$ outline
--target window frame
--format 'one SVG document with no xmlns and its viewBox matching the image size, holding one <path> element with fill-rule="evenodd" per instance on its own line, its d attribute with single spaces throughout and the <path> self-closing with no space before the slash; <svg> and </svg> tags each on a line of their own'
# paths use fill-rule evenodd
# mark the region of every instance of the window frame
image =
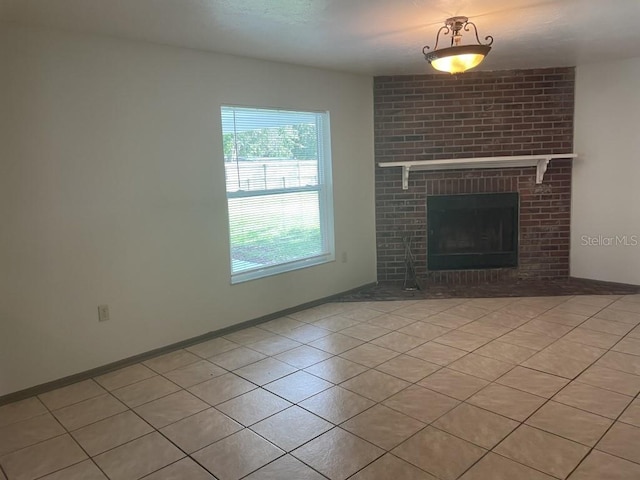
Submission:
<svg viewBox="0 0 640 480">
<path fill-rule="evenodd" d="M 222 121 L 223 109 L 239 109 L 262 110 L 273 112 L 283 112 L 313 114 L 317 117 L 317 185 L 309 185 L 277 189 L 227 191 L 226 164 L 225 166 L 225 195 L 227 206 L 226 210 L 229 240 L 229 268 L 231 284 L 236 284 L 311 267 L 335 261 L 335 247 L 332 168 L 330 116 L 330 111 L 307 110 L 273 107 L 222 104 L 220 108 L 222 136 L 226 133 Z M 231 229 L 230 199 L 252 198 L 264 196 L 275 196 L 303 192 L 317 192 L 318 200 L 318 210 L 320 230 L 324 252 L 317 255 L 271 265 L 263 266 L 234 273 L 233 268 Z"/>
</svg>

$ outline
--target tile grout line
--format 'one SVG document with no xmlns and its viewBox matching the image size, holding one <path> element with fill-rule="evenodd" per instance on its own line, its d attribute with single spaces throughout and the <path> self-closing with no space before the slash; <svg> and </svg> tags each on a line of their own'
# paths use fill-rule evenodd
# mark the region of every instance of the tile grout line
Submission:
<svg viewBox="0 0 640 480">
<path fill-rule="evenodd" d="M 499 453 L 493 450 L 502 443 L 512 433 L 523 425 L 531 427 L 562 439 L 568 440 L 576 443 L 580 445 L 584 445 L 573 440 L 567 439 L 563 437 L 552 432 L 548 432 L 531 425 L 525 423 L 528 420 L 546 405 L 553 400 L 553 397 L 550 397 L 541 405 L 526 418 L 521 422 L 519 426 L 514 429 L 510 434 L 506 436 L 491 449 L 480 458 L 483 458 L 487 455 L 489 451 L 493 453 L 501 456 L 517 463 L 519 463 L 529 468 L 533 468 L 518 461 L 504 456 Z M 582 458 L 574 468 L 565 478 L 567 478 L 576 470 L 595 448 L 595 447 L 599 442 L 613 426 L 623 414 L 626 409 L 633 402 L 633 398 L 632 400 L 619 414 L 598 440 L 599 441 L 595 442 L 593 447 L 588 447 L 589 451 Z M 609 351 L 612 351 L 607 348 L 606 352 L 596 359 L 586 368 L 579 374 L 572 379 L 569 379 L 567 386 L 578 378 L 585 370 L 589 368 L 593 365 Z M 607 307 L 603 307 L 595 313 L 573 328 L 568 332 L 565 335 L 569 333 L 599 313 Z M 461 474 L 461 476 L 474 466 L 472 465 L 466 471 Z M 579 409 L 588 413 L 594 413 L 585 410 Z M 556 340 L 557 341 L 564 337 L 564 335 Z M 479 458 L 474 464 L 479 462 L 480 460 Z M 634 398 L 638 397 L 637 393 Z M 560 391 L 566 387 L 565 385 Z M 570 406 L 573 408 L 578 408 L 576 407 Z M 540 472 L 546 474 L 546 472 Z M 549 373 L 547 372 L 541 372 L 544 373 Z M 534 470 L 541 471 L 536 469 L 534 469 Z M 524 368 L 529 368 L 528 366 Z M 524 393 L 529 393 L 528 391 Z M 608 418 L 607 416 L 603 418 Z"/>
<path fill-rule="evenodd" d="M 483 455 L 475 462 L 471 465 L 470 465 L 468 469 L 463 472 L 460 476 L 464 475 L 464 474 L 483 458 L 490 452 L 502 456 L 503 458 L 507 458 L 512 461 L 516 460 L 511 459 L 503 456 L 498 453 L 493 451 L 495 447 L 496 447 L 510 435 L 513 431 L 517 430 L 520 426 L 525 425 L 525 422 L 538 411 L 542 408 L 549 402 L 552 400 L 552 396 L 551 398 L 547 398 L 543 404 L 542 404 L 535 410 L 526 418 L 522 421 L 520 423 L 510 434 L 506 436 L 492 448 L 490 449 L 485 449 L 487 450 L 484 455 Z M 428 424 L 427 423 L 427 427 L 430 426 L 433 428 L 437 429 L 464 441 L 469 441 L 462 438 L 448 432 L 441 430 L 437 427 L 433 425 L 437 420 L 451 411 L 458 407 L 454 407 L 454 408 L 448 411 L 439 417 L 435 420 Z M 579 326 L 580 325 L 588 320 L 588 319 L 592 317 L 607 307 L 604 307 L 602 308 L 579 324 L 574 327 L 569 331 L 565 334 L 565 335 L 569 333 Z M 535 319 L 539 316 L 556 307 L 551 307 L 535 317 L 532 318 L 527 321 L 530 321 Z M 540 430 L 548 434 L 564 439 L 564 437 L 562 437 L 551 432 L 547 432 L 543 430 Z M 590 364 L 588 368 L 592 365 L 600 358 L 605 354 L 603 354 L 597 359 L 596 359 Z M 507 372 L 505 372 L 505 375 L 515 368 L 516 367 L 521 365 L 517 363 L 514 367 Z M 416 432 L 415 434 L 408 438 L 404 440 L 405 442 L 411 438 L 419 433 L 420 432 Z M 577 378 L 577 376 L 573 379 L 569 379 L 568 385 L 570 383 Z M 537 428 L 527 424 L 530 428 L 535 428 L 538 430 Z M 564 334 L 563 336 L 555 340 L 557 341 L 564 337 Z M 486 386 L 488 386 L 495 383 L 495 380 L 488 385 Z M 590 451 L 582 458 L 584 459 L 590 452 Z M 465 401 L 461 402 L 461 404 L 466 403 L 466 399 Z M 548 347 L 546 347 L 539 351 L 539 352 L 543 350 Z M 624 412 L 624 410 L 623 410 L 618 417 Z M 609 428 L 616 422 L 614 421 Z M 567 439 L 565 439 L 573 442 L 575 441 Z M 526 467 L 531 468 L 533 468 L 526 465 L 525 464 Z M 493 340 L 496 340 L 501 337 L 497 337 L 497 338 Z M 444 366 L 440 369 L 448 367 Z M 582 460 L 577 464 L 579 465 L 582 461 Z M 544 373 L 548 374 L 548 372 L 541 372 Z M 488 411 L 490 412 L 495 414 L 495 412 Z M 457 329 L 452 330 L 455 331 L 459 329 Z M 579 444 L 581 444 L 578 442 L 574 442 Z M 516 461 L 516 463 L 521 463 L 519 462 Z M 500 379 L 503 375 L 499 377 Z M 531 393 L 529 392 L 524 392 L 527 393 Z M 482 410 L 489 411 L 484 409 Z M 552 344 L 556 342 L 554 340 L 554 342 Z M 528 368 L 530 367 L 526 367 L 524 368 Z M 558 378 L 562 378 L 564 377 L 560 377 Z M 541 397 L 539 398 L 543 398 L 545 397 Z M 477 408 L 481 408 L 483 407 L 479 407 Z M 593 412 L 589 412 L 587 413 L 591 413 Z M 596 447 L 594 445 L 594 447 L 592 449 Z M 534 468 L 534 470 L 538 470 L 536 469 Z M 502 335 L 506 335 L 506 332 L 505 334 Z M 520 327 L 515 327 L 518 328 Z M 482 347 L 477 347 L 480 348 Z M 473 352 L 468 352 L 471 353 Z M 463 358 L 465 357 L 460 357 Z M 479 378 L 481 377 L 476 377 Z M 438 393 L 440 392 L 435 392 Z M 505 417 L 508 418 L 510 417 Z M 483 448 L 485 447 L 480 447 Z"/>
<path fill-rule="evenodd" d="M 632 399 L 627 406 L 623 408 L 616 418 L 600 437 L 598 439 L 576 466 L 567 476 L 567 478 L 575 472 L 575 471 L 594 450 L 596 450 L 622 459 L 640 465 L 640 463 L 630 460 L 608 452 L 604 452 L 596 449 L 596 447 L 613 427 L 617 423 L 625 423 L 618 420 L 624 414 L 627 409 L 633 402 L 635 400 L 639 397 L 640 393 L 639 391 Z"/>
<path fill-rule="evenodd" d="M 340 386 L 340 384 L 345 383 L 345 382 L 362 374 L 372 370 L 377 371 L 377 367 L 402 355 L 407 355 L 407 352 L 398 352 L 394 350 L 392 350 L 395 354 L 395 355 L 384 362 L 381 363 L 372 367 L 370 367 L 367 365 L 363 365 L 367 370 L 347 379 L 343 380 L 339 385 L 332 382 L 333 386 Z M 592 366 L 596 363 L 607 353 L 613 351 L 612 348 L 624 339 L 629 335 L 630 331 L 629 332 L 621 337 L 613 346 L 608 348 L 609 349 L 602 349 L 606 351 L 605 352 L 597 358 L 593 360 L 590 364 L 577 375 L 569 380 L 569 384 L 575 381 L 577 381 L 576 379 L 586 370 Z M 492 313 L 500 311 L 500 310 L 505 307 L 502 307 L 497 310 L 490 311 L 486 314 L 473 320 L 465 324 L 450 330 L 449 331 L 424 342 L 419 345 L 420 346 L 435 340 L 440 337 L 449 333 L 457 331 L 460 331 L 460 328 L 464 327 L 464 326 L 477 321 Z M 588 317 L 584 321 L 574 327 L 563 335 L 562 337 L 556 338 L 554 342 L 540 350 L 536 351 L 538 353 L 544 350 L 558 341 L 562 339 L 568 334 L 572 331 L 581 326 L 582 324 L 590 319 L 595 317 L 598 313 L 607 308 L 608 308 L 608 306 L 604 306 L 606 307 L 603 307 L 595 313 Z M 421 379 L 415 382 L 407 382 L 410 384 L 398 392 L 395 393 L 384 399 L 390 398 L 390 397 L 399 393 L 412 386 L 417 386 L 422 388 L 426 388 L 419 385 L 417 383 L 432 375 L 438 372 L 444 368 L 448 368 L 451 362 L 449 364 L 442 366 L 444 365 L 438 365 L 438 370 L 427 375 Z M 483 337 L 485 338 L 490 338 L 489 342 L 486 343 L 490 343 L 497 340 L 510 332 L 519 328 L 529 322 L 533 320 L 537 319 L 538 316 L 542 315 L 550 310 L 551 310 L 557 306 L 558 305 L 551 307 L 543 312 L 539 314 L 535 317 L 529 319 L 523 324 L 510 330 L 504 334 L 498 337 L 493 338 L 489 337 Z M 381 337 L 377 337 L 375 338 L 363 343 L 363 344 L 344 351 L 337 355 L 333 355 L 328 359 L 333 358 L 337 356 L 341 358 L 344 358 L 340 356 L 349 351 L 359 347 L 363 345 L 367 345 L 367 344 L 376 346 L 380 347 L 381 346 L 371 343 L 371 342 Z M 69 406 L 75 405 L 87 400 L 90 400 L 99 396 L 108 394 L 114 398 L 118 401 L 121 401 L 114 395 L 113 395 L 112 391 L 105 391 L 105 393 L 101 393 L 93 397 L 91 397 L 87 399 L 82 400 L 79 402 L 73 403 L 60 408 L 65 408 Z M 526 418 L 526 419 L 521 422 L 520 423 L 520 424 L 516 429 L 525 424 L 526 421 L 532 416 L 541 408 L 546 405 L 553 399 L 551 398 L 547 398 L 543 404 Z M 174 383 L 169 378 L 165 377 L 165 374 L 178 369 L 187 367 L 200 360 L 197 360 L 192 363 L 187 365 L 185 365 L 181 366 L 168 372 L 162 373 L 156 371 L 157 375 L 172 383 Z M 298 345 L 282 352 L 279 352 L 273 355 L 268 355 L 264 358 L 275 358 L 275 356 L 303 345 L 311 346 L 308 344 L 316 340 L 311 340 L 307 342 L 302 342 L 301 345 Z M 620 412 L 620 413 L 598 441 L 600 441 L 605 434 L 609 431 L 616 422 L 618 422 L 620 417 L 621 417 L 628 406 L 628 405 Z M 190 393 L 187 388 L 182 387 L 178 385 L 179 389 L 177 392 L 173 392 L 164 396 L 158 398 L 145 403 L 140 405 L 144 405 L 151 402 L 158 400 L 174 393 L 177 393 L 181 391 L 186 391 L 184 392 Z M 457 408 L 457 406 L 453 408 L 444 413 L 439 417 L 435 419 L 429 423 L 423 428 L 425 428 L 428 426 L 432 426 L 432 427 L 441 431 L 443 431 L 432 425 L 440 418 L 448 413 L 455 408 Z M 374 401 L 375 403 L 371 406 L 356 415 L 355 416 L 359 415 L 372 408 L 378 405 L 382 405 L 383 400 L 381 401 Z M 516 367 L 522 365 L 518 363 L 508 371 L 504 373 L 506 374 L 501 375 L 495 380 L 491 381 L 490 381 L 489 385 L 496 383 L 496 380 L 497 380 L 508 373 Z M 288 376 L 292 375 L 297 372 L 304 371 L 304 369 L 300 369 L 296 367 L 296 371 L 279 378 L 278 379 L 274 379 L 273 381 L 277 381 Z M 118 413 L 110 416 L 100 420 L 91 423 L 79 428 L 83 428 L 86 426 L 94 424 L 100 421 L 105 420 L 119 414 L 125 412 L 120 412 Z M 578 464 L 575 468 L 577 468 L 582 462 L 595 448 L 597 441 L 594 445 Z M 44 405 L 46 412 L 53 416 L 53 417 L 59 425 L 59 420 L 53 415 L 53 411 L 49 409 L 46 405 Z M 464 358 L 470 354 L 481 348 L 487 344 L 483 344 L 483 345 L 471 351 L 466 351 L 465 355 L 459 359 Z M 164 436 L 164 435 L 160 430 L 155 427 L 151 426 L 152 429 L 153 427 L 154 432 L 157 432 L 173 444 L 171 440 Z M 69 434 L 74 441 L 75 443 L 75 438 L 73 438 L 71 431 L 69 431 L 63 424 L 62 426 L 63 430 Z M 339 426 L 344 423 L 350 419 L 348 419 L 338 424 L 334 424 L 331 422 L 333 425 L 332 429 L 337 428 L 342 428 Z M 523 367 L 526 368 L 530 368 L 535 371 L 540 371 L 548 375 L 557 376 L 557 375 L 546 372 L 529 367 Z M 263 390 L 268 392 L 273 394 L 273 392 L 269 392 L 270 391 L 263 387 L 269 384 L 261 385 L 257 385 L 257 388 L 263 389 Z M 125 405 L 128 409 L 124 411 L 132 411 L 135 415 L 140 416 L 133 409 L 127 405 Z M 204 403 L 209 405 L 211 409 L 212 408 L 219 412 L 221 412 L 213 405 L 207 404 L 209 403 L 205 401 Z M 389 330 L 389 332 L 385 334 L 381 335 L 383 336 L 393 332 L 398 332 L 399 329 L 392 329 L 394 330 Z M 177 448 L 184 453 L 187 457 L 191 458 L 190 455 L 185 452 L 176 445 Z M 448 308 L 438 313 L 443 313 L 450 309 L 455 308 L 457 305 Z M 326 360 L 329 360 L 327 359 L 314 363 L 304 368 L 308 368 L 311 366 Z M 458 399 L 454 399 L 460 403 L 457 405 L 461 405 L 462 403 L 466 403 L 466 400 L 460 401 Z M 271 416 L 276 415 L 281 412 L 277 412 L 269 416 L 259 421 L 265 420 L 266 418 L 270 418 Z M 550 432 L 545 432 L 547 433 L 558 437 L 559 438 L 565 438 Z M 480 377 L 476 377 L 475 375 L 466 373 L 467 372 L 461 372 L 467 375 L 470 375 L 477 378 L 482 378 Z M 383 456 L 386 452 L 391 454 L 390 450 L 382 449 L 385 453 L 383 453 Z M 368 324 L 368 322 L 367 321 L 361 322 L 359 320 L 359 324 Z M 441 392 L 433 391 L 438 394 L 442 395 L 449 396 L 448 395 L 440 393 Z M 201 412 L 197 412 L 197 413 L 190 415 L 184 418 L 188 418 Z M 329 333 L 329 335 L 340 332 L 342 330 L 337 330 L 339 331 Z M 629 404 L 630 405 L 633 400 L 638 397 L 638 393 L 636 396 L 632 398 L 632 400 Z M 249 345 L 240 345 L 238 346 L 243 346 L 249 348 L 251 348 L 249 343 Z M 233 371 L 227 371 L 227 370 L 223 368 L 223 371 L 224 369 L 226 373 L 233 373 Z M 451 435 L 457 438 L 461 438 L 447 432 L 445 432 L 449 435 Z M 362 440 L 367 442 L 370 443 L 369 441 L 361 437 L 357 437 L 362 439 Z M 452 347 L 448 345 L 442 344 L 439 345 L 444 345 L 450 348 L 455 348 L 457 347 Z M 180 419 L 175 422 L 173 422 L 169 425 L 176 423 L 184 419 Z M 336 314 L 334 315 L 330 315 L 324 318 L 329 318 L 329 317 L 338 315 L 340 314 Z M 299 406 L 298 403 L 292 402 L 292 405 Z M 289 338 L 279 334 L 274 334 L 280 336 L 284 338 Z M 138 383 L 147 379 L 143 379 L 138 382 L 134 382 L 133 384 Z M 198 385 L 207 381 L 207 380 L 203 381 L 195 385 Z M 412 323 L 412 324 L 416 323 L 422 320 L 417 320 Z M 413 435 L 402 441 L 406 441 L 413 436 Z M 370 463 L 361 468 L 366 468 L 366 466 L 374 462 L 370 462 Z M 471 334 L 472 335 L 476 335 L 482 337 L 484 336 L 483 335 Z M 417 357 L 411 357 L 414 358 L 418 358 L 419 360 L 426 361 Z M 597 333 L 605 333 L 607 332 L 603 332 L 595 331 Z M 313 441 L 313 439 L 311 439 L 304 443 L 308 443 L 309 441 Z M 486 452 L 479 460 L 478 461 L 485 456 L 486 456 Z M 462 305 L 467 302 L 463 302 L 459 304 L 460 305 Z M 249 428 L 249 430 L 251 426 L 247 426 L 243 428 Z M 537 428 L 529 425 L 529 427 L 538 429 Z M 493 451 L 493 449 L 490 449 L 486 451 L 488 452 L 489 451 Z M 80 447 L 84 452 L 84 449 L 81 445 Z M 89 456 L 87 457 L 93 461 L 93 459 Z M 400 378 L 398 377 L 394 377 L 396 376 L 392 375 L 391 376 L 395 378 Z M 286 455 L 290 454 L 285 451 L 285 455 Z M 314 438 L 314 439 L 321 435 L 323 434 L 321 434 L 315 437 Z M 502 416 L 502 415 L 491 412 L 492 413 Z M 95 381 L 95 378 L 90 379 L 94 381 Z M 37 442 L 39 443 L 33 444 L 36 445 L 42 442 Z M 385 375 L 390 375 L 384 372 L 380 372 L 387 374 Z M 499 442 L 496 446 L 500 444 L 502 442 Z M 43 403 L 39 398 L 40 403 Z M 253 432 L 255 433 L 260 436 L 257 432 Z M 315 415 L 312 411 L 311 414 Z M 486 378 L 482 380 L 486 381 Z M 525 392 L 529 394 L 531 393 L 529 392 Z M 594 413 L 592 412 L 588 412 L 592 414 Z M 57 438 L 57 436 L 55 437 L 51 437 L 53 438 Z M 130 441 L 135 441 L 136 439 L 132 440 Z M 283 456 L 281 456 L 277 458 L 281 458 Z M 272 461 L 276 461 L 278 459 L 276 459 Z M 564 377 L 558 377 L 561 378 L 566 378 Z M 597 388 L 602 388 L 600 387 L 594 387 Z M 321 393 L 322 392 L 318 392 L 317 394 Z M 221 413 L 226 416 L 223 412 Z M 567 440 L 572 441 L 574 440 L 571 440 L 567 439 Z M 129 443 L 128 441 L 124 444 Z M 380 458 L 379 456 L 375 459 Z M 236 397 L 238 396 L 234 397 L 232 398 L 238 398 Z M 577 442 L 575 442 L 579 444 L 581 443 Z M 410 320 L 414 320 L 412 319 L 407 319 Z M 429 323 L 427 322 L 422 322 L 425 323 Z M 623 323 L 621 322 L 616 322 L 619 323 Z M 481 407 L 476 407 L 479 408 L 483 408 Z M 472 468 L 473 464 L 471 467 L 468 468 Z M 574 298 L 576 297 L 572 297 L 570 298 Z M 570 313 L 572 312 L 568 312 L 566 313 Z M 632 312 L 630 313 L 634 313 L 636 312 Z M 385 314 L 387 313 L 383 313 L 383 315 Z M 469 332 L 465 332 L 463 333 L 467 333 Z M 628 338 L 632 338 L 634 337 L 630 337 Z M 584 345 L 586 344 L 582 344 L 580 345 Z M 383 347 L 381 348 L 385 348 L 387 347 Z M 405 381 L 407 380 L 401 379 Z M 431 390 L 427 388 L 427 389 L 431 391 Z M 516 390 L 520 390 L 518 389 L 516 388 Z M 279 398 L 283 398 L 285 397 L 281 397 Z M 312 397 L 308 397 L 306 398 L 310 398 Z M 288 407 L 286 408 L 290 408 L 292 407 Z M 578 407 L 574 407 L 572 408 L 576 408 Z M 437 312 L 436 314 L 433 315 L 437 315 Z M 576 343 L 580 344 L 579 342 Z M 204 359 L 207 360 L 208 362 L 208 359 Z M 125 386 L 121 387 L 124 388 Z M 422 431 L 423 429 L 419 430 Z M 220 438 L 218 441 L 221 440 Z M 587 346 L 589 346 L 588 343 Z M 467 401 L 469 397 L 468 396 Z M 616 302 L 611 302 L 614 303 Z M 345 327 L 348 328 L 350 327 Z M 269 332 L 272 333 L 274 332 Z M 258 342 L 253 342 L 256 343 Z M 434 342 L 437 343 L 439 342 Z M 310 347 L 313 348 L 315 347 Z M 331 352 L 326 352 L 329 353 Z M 492 357 L 487 357 L 490 358 Z M 351 361 L 353 360 L 348 360 Z M 359 362 L 354 362 L 357 363 Z M 241 368 L 243 367 L 238 367 Z M 273 382 L 268 382 L 271 383 Z M 328 387 L 331 388 L 333 387 Z M 343 388 L 345 387 L 340 387 Z M 303 408 L 305 407 L 300 407 Z M 417 431 L 416 434 L 418 433 Z M 140 438 L 142 437 L 137 437 Z M 226 438 L 228 437 L 223 437 Z M 460 439 L 463 440 L 465 439 Z M 118 447 L 113 447 L 116 448 Z M 202 447 L 205 448 L 207 447 Z M 300 447 L 295 447 L 298 448 Z M 617 455 L 612 455 L 615 456 Z M 509 457 L 504 457 L 507 458 Z M 622 457 L 617 457 L 620 458 Z M 2 468 L 1 466 L 0 469 Z"/>
</svg>

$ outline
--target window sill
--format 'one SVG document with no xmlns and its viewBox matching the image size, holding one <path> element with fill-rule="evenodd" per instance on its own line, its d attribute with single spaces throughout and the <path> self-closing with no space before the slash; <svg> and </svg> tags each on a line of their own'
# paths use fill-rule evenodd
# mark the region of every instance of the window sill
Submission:
<svg viewBox="0 0 640 480">
<path fill-rule="evenodd" d="M 327 253 L 329 254 L 319 255 L 319 256 L 273 266 L 268 266 L 234 274 L 231 277 L 231 284 L 233 285 L 289 272 L 319 265 L 335 261 L 335 253 Z"/>
</svg>

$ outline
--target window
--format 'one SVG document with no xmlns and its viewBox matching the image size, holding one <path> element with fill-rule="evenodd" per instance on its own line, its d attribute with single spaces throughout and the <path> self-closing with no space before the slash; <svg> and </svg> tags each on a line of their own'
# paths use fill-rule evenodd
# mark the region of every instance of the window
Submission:
<svg viewBox="0 0 640 480">
<path fill-rule="evenodd" d="M 230 233 L 231 281 L 236 283 L 322 263 L 334 260 L 333 219 L 329 125 L 328 113 L 308 112 L 222 106 L 221 111 L 226 187 Z"/>
</svg>

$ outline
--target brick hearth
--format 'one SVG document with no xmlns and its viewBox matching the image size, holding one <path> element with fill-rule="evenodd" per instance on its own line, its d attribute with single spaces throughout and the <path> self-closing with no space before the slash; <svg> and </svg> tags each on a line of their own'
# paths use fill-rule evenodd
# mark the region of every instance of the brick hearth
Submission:
<svg viewBox="0 0 640 480">
<path fill-rule="evenodd" d="M 471 283 L 512 279 L 565 279 L 569 273 L 571 160 L 553 160 L 550 165 L 542 185 L 535 185 L 535 168 L 515 168 L 411 173 L 408 190 L 401 189 L 401 169 L 376 167 L 376 196 L 378 275 L 379 281 L 402 281 L 405 271 L 403 237 L 411 237 L 417 275 L 437 283 Z M 379 77 L 375 79 L 375 112 L 376 162 L 428 160 L 451 158 L 571 153 L 573 145 L 573 112 L 574 68 L 556 68 L 521 71 L 468 73 L 458 76 L 436 75 Z M 520 192 L 520 225 L 519 264 L 518 268 L 429 272 L 426 257 L 426 201 L 429 194 Z"/>
</svg>

